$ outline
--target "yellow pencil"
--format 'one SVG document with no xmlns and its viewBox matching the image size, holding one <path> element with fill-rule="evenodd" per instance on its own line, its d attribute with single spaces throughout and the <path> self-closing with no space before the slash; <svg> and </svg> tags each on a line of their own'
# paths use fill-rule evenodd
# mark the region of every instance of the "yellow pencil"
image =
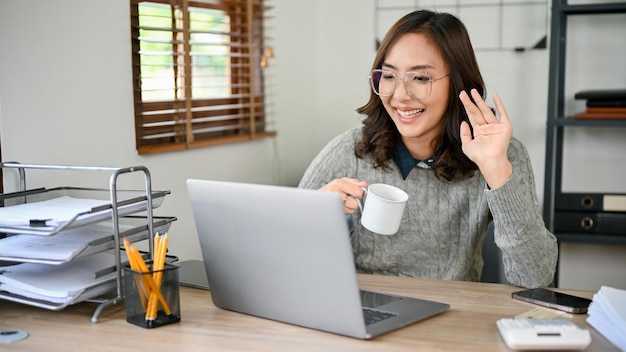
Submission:
<svg viewBox="0 0 626 352">
<path fill-rule="evenodd" d="M 137 257 L 138 252 L 135 247 L 131 244 L 127 238 L 124 238 L 124 244 L 127 254 L 128 259 L 132 270 L 136 272 L 140 271 L 140 266 L 136 260 L 142 261 L 142 259 Z M 149 295 L 149 287 L 145 280 L 144 275 L 141 275 L 141 281 L 137 275 L 138 274 L 133 273 L 134 278 L 142 304 L 144 310 L 147 309 L 147 298 Z"/>
<path fill-rule="evenodd" d="M 157 268 L 158 256 L 155 254 L 159 252 L 161 243 L 160 242 L 160 237 L 158 231 L 154 236 L 153 244 L 152 261 L 152 265 L 153 273 L 152 278 L 154 279 Z M 152 292 L 149 297 L 148 304 L 145 317 L 148 321 L 156 318 L 156 306 L 157 308 L 156 301 L 157 301 L 156 292 Z M 160 290 L 159 284 L 155 285 L 157 290 Z"/>
<path fill-rule="evenodd" d="M 154 237 L 153 244 L 153 251 L 152 255 L 153 263 L 153 269 L 156 262 L 156 252 L 157 254 L 160 246 L 160 236 L 158 232 L 156 232 Z"/>
<path fill-rule="evenodd" d="M 157 233 L 155 236 L 155 242 L 153 259 L 153 279 L 157 292 L 153 292 L 154 295 L 151 294 L 148 301 L 148 308 L 146 312 L 146 319 L 155 319 L 157 315 L 158 301 L 162 303 L 163 308 L 167 314 L 170 314 L 169 308 L 165 301 L 158 300 L 157 293 L 161 294 L 160 290 L 167 249 L 167 245 L 168 241 L 167 234 L 161 236 Z"/>
</svg>

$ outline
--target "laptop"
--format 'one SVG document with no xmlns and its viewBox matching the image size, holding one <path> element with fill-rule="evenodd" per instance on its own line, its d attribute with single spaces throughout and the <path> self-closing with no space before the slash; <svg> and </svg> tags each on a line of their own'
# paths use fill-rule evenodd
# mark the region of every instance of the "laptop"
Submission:
<svg viewBox="0 0 626 352">
<path fill-rule="evenodd" d="M 449 304 L 359 290 L 347 221 L 340 196 L 337 193 L 278 186 L 206 180 L 188 179 L 187 186 L 213 302 L 217 307 L 250 315 L 361 339 L 368 339 L 428 318 L 448 310 Z"/>
</svg>

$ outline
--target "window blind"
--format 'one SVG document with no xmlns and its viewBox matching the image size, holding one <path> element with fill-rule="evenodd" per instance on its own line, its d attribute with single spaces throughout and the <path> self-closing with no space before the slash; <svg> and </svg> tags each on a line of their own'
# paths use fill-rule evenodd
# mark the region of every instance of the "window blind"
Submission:
<svg viewBox="0 0 626 352">
<path fill-rule="evenodd" d="M 264 17 L 267 10 L 263 0 L 227 0 L 205 1 L 177 0 L 131 0 L 131 25 L 134 104 L 136 143 L 139 154 L 148 154 L 271 137 L 277 133 L 271 129 L 265 103 L 264 72 L 271 49 L 264 47 Z"/>
</svg>

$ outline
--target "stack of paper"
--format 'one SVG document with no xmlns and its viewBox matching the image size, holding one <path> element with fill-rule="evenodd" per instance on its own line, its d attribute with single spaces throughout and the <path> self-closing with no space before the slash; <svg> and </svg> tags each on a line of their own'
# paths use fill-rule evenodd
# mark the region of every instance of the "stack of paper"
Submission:
<svg viewBox="0 0 626 352">
<path fill-rule="evenodd" d="M 20 262 L 31 262 L 49 264 L 61 264 L 69 261 L 81 253 L 81 255 L 92 254 L 114 246 L 112 224 L 110 220 L 85 227 L 72 228 L 53 236 L 47 236 L 24 234 L 13 235 L 6 238 L 0 239 L 0 260 Z M 119 228 L 121 232 L 131 229 L 133 226 L 120 224 Z"/>
<path fill-rule="evenodd" d="M 54 228 L 74 219 L 79 215 L 85 214 L 90 212 L 95 208 L 107 205 L 108 201 L 93 199 L 84 199 L 65 196 L 39 202 L 35 202 L 0 208 L 0 226 L 6 226 L 13 227 L 17 229 L 22 228 L 27 229 L 31 228 L 33 221 L 41 223 L 37 227 Z"/>
<path fill-rule="evenodd" d="M 622 351 L 626 351 L 626 290 L 620 290 L 612 287 L 602 286 L 600 290 L 594 295 L 592 303 L 588 310 L 588 317 L 587 322 Z"/>
<path fill-rule="evenodd" d="M 106 282 L 116 280 L 115 264 L 113 253 L 107 252 L 100 253 L 80 258 L 68 263 L 60 265 L 50 265 L 35 263 L 24 263 L 0 268 L 0 290 L 32 299 L 55 303 L 64 303 L 71 302 L 79 296 L 87 289 Z M 127 263 L 126 258 L 121 259 Z"/>
</svg>

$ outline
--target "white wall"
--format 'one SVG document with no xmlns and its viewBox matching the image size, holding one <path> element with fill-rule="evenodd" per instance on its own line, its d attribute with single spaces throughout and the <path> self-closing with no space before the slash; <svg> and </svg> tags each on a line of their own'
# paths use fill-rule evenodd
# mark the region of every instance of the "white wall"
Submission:
<svg viewBox="0 0 626 352">
<path fill-rule="evenodd" d="M 68 0 L 51 2 L 43 0 L 0 0 L 0 136 L 3 160 L 45 164 L 119 166 L 144 165 L 150 169 L 154 188 L 173 191 L 156 214 L 177 216 L 170 232 L 170 250 L 184 259 L 201 258 L 184 182 L 188 177 L 290 185 L 295 185 L 309 162 L 328 140 L 341 131 L 359 124 L 359 117 L 355 111 L 368 97 L 367 73 L 374 57 L 374 0 L 274 0 L 272 32 L 276 56 L 271 62 L 268 81 L 278 138 L 150 156 L 138 156 L 134 147 L 128 0 Z M 516 137 L 522 140 L 530 151 L 536 176 L 538 193 L 542 198 L 547 94 L 548 50 L 519 52 L 507 51 L 478 52 L 478 58 L 490 93 L 500 93 L 512 118 Z M 30 185 L 108 187 L 104 175 L 33 172 L 29 179 Z M 618 248 L 601 263 L 588 263 L 593 266 L 599 265 L 610 273 L 604 283 L 624 282 L 624 248 Z M 580 70 L 593 72 L 594 87 L 625 83 L 623 67 L 610 77 L 597 75 L 605 67 L 582 62 Z M 587 245 L 574 251 L 574 258 L 564 266 L 574 268 L 587 260 Z M 608 159 L 623 161 L 622 149 L 607 150 Z M 622 35 L 616 59 L 623 63 L 626 52 Z M 595 45 L 615 46 L 615 42 L 596 36 Z M 133 186 L 142 185 L 142 178 L 133 178 L 128 181 Z M 614 175 L 610 179 L 624 189 L 620 177 Z M 9 187 L 16 182 L 10 175 L 4 185 Z"/>
</svg>

